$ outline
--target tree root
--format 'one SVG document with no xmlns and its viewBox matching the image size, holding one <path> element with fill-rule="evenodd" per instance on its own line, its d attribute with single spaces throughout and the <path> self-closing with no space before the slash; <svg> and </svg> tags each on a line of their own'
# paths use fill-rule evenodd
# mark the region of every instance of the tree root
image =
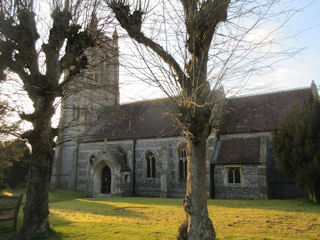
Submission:
<svg viewBox="0 0 320 240">
<path fill-rule="evenodd" d="M 179 228 L 178 233 L 177 240 L 187 240 L 188 238 L 187 233 L 188 223 L 186 219 L 185 221 Z"/>
</svg>

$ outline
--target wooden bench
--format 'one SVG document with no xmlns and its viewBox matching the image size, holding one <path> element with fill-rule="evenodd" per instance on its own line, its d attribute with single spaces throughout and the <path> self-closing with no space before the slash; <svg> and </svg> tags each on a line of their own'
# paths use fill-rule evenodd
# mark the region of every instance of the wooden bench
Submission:
<svg viewBox="0 0 320 240">
<path fill-rule="evenodd" d="M 18 217 L 19 209 L 22 201 L 22 197 L 24 196 L 20 195 L 19 197 L 15 196 L 10 196 L 0 195 L 0 222 L 4 221 L 8 221 L 13 220 L 14 224 L 13 225 L 13 231 L 16 231 L 17 219 L 17 215 Z"/>
</svg>

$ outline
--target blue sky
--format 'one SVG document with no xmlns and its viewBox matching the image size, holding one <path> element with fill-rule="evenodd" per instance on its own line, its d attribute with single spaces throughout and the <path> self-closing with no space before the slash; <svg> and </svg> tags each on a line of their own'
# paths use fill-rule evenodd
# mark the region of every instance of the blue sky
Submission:
<svg viewBox="0 0 320 240">
<path fill-rule="evenodd" d="M 318 87 L 320 84 L 320 1 L 316 0 L 296 14 L 290 21 L 285 29 L 292 35 L 297 35 L 291 41 L 293 45 L 299 48 L 305 48 L 302 52 L 293 58 L 283 62 L 281 65 L 285 67 L 288 70 L 287 75 L 278 75 L 283 78 L 278 79 L 280 88 L 286 88 L 299 87 L 309 85 L 312 80 L 314 80 Z M 295 4 L 298 9 L 309 2 L 305 0 L 300 2 L 300 4 Z"/>
<path fill-rule="evenodd" d="M 294 48 L 302 49 L 300 53 L 291 58 L 277 64 L 272 71 L 261 79 L 254 77 L 248 83 L 248 88 L 257 89 L 256 92 L 265 92 L 296 88 L 310 86 L 313 79 L 318 87 L 320 87 L 320 0 L 294 0 L 292 1 L 284 0 L 283 3 L 284 8 L 291 9 L 300 9 L 289 21 L 281 31 L 283 31 L 283 35 L 289 37 L 284 42 Z M 131 85 L 126 82 L 121 87 L 121 102 L 128 102 L 152 98 L 162 97 L 166 95 L 159 92 L 159 89 L 152 88 L 145 84 L 133 84 Z M 243 94 L 249 94 L 253 93 L 253 89 L 248 91 L 244 91 Z M 120 53 L 121 51 L 121 44 L 120 46 Z M 121 81 L 121 74 L 120 76 L 120 83 Z"/>
</svg>

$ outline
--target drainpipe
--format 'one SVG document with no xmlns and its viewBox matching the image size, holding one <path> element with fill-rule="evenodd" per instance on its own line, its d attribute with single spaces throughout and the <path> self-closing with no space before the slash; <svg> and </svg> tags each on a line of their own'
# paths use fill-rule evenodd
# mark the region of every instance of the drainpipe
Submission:
<svg viewBox="0 0 320 240">
<path fill-rule="evenodd" d="M 132 152 L 133 156 L 133 186 L 132 184 L 133 188 L 133 195 L 134 197 L 136 193 L 135 189 L 136 185 L 136 139 L 134 139 L 133 142 L 133 154 Z"/>
</svg>

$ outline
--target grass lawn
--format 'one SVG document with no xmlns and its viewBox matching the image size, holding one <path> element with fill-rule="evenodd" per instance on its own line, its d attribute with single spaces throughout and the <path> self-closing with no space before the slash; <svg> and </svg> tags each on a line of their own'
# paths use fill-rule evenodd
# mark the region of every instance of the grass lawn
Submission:
<svg viewBox="0 0 320 240">
<path fill-rule="evenodd" d="M 50 224 L 57 233 L 47 238 L 51 240 L 65 239 L 80 240 L 124 239 L 129 240 L 138 239 L 175 239 L 178 227 L 184 221 L 184 215 L 181 205 L 182 199 L 144 198 L 135 197 L 123 198 L 85 198 L 79 193 L 57 190 L 52 190 L 50 194 Z M 239 240 L 258 239 L 262 240 L 291 239 L 307 240 L 320 239 L 320 206 L 312 203 L 306 199 L 298 199 L 294 200 L 208 200 L 209 213 L 217 233 L 217 239 L 232 239 Z M 0 240 L 5 240 L 9 238 L 10 234 L 0 233 Z M 22 211 L 20 211 L 18 227 L 22 225 Z M 1 228 L 9 223 L 0 223 Z"/>
</svg>

